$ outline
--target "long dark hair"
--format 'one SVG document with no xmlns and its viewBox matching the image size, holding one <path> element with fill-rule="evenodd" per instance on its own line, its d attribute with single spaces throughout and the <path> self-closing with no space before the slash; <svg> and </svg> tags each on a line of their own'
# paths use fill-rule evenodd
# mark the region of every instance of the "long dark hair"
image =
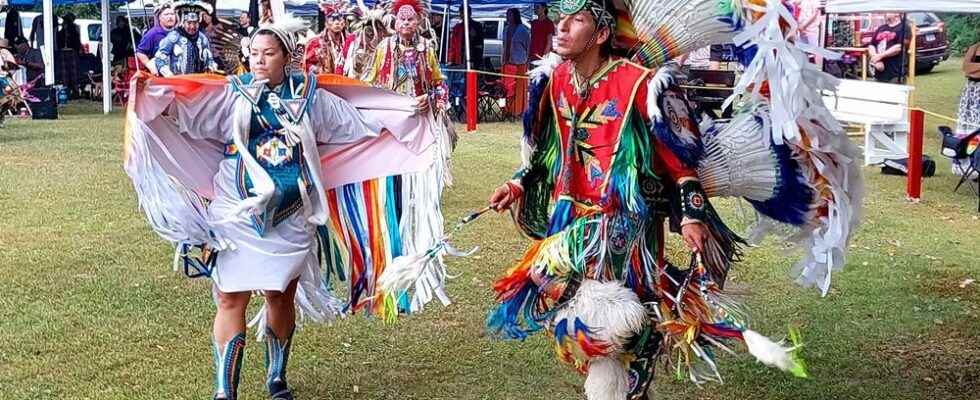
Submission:
<svg viewBox="0 0 980 400">
<path fill-rule="evenodd" d="M 522 20 L 520 12 L 517 8 L 510 8 L 506 10 L 507 23 L 514 26 L 517 26 L 522 23 Z"/>
<path fill-rule="evenodd" d="M 287 60 L 287 65 L 291 57 L 290 51 L 288 50 L 286 45 L 278 35 L 272 31 L 264 29 L 259 29 L 252 36 L 252 41 L 259 36 L 270 36 L 274 38 L 279 45 L 280 49 L 284 56 Z"/>
</svg>

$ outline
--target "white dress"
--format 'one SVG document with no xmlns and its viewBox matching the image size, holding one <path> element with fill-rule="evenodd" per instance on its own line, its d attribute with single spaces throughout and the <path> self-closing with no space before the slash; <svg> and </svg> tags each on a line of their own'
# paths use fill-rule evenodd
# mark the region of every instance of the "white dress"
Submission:
<svg viewBox="0 0 980 400">
<path fill-rule="evenodd" d="M 248 74 L 223 80 L 207 77 L 183 77 L 151 80 L 144 88 L 137 88 L 127 116 L 126 171 L 133 181 L 140 205 L 152 228 L 163 238 L 177 245 L 175 267 L 190 265 L 213 280 L 215 289 L 222 292 L 281 291 L 299 277 L 296 302 L 301 315 L 316 320 L 330 319 L 345 307 L 322 281 L 317 230 L 331 225 L 330 209 L 338 206 L 326 193 L 344 185 L 389 176 L 414 174 L 431 169 L 436 152 L 429 119 L 417 114 L 413 99 L 385 90 L 348 82 L 316 83 L 316 77 L 292 76 L 275 89 L 253 81 Z M 199 256 L 188 254 L 192 246 L 218 251 Z M 312 90 L 306 90 L 307 82 L 315 82 Z"/>
</svg>

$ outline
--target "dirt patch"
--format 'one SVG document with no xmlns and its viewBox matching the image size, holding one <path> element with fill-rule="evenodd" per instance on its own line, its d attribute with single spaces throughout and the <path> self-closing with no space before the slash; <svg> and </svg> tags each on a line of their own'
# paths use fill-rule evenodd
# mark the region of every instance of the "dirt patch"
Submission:
<svg viewBox="0 0 980 400">
<path fill-rule="evenodd" d="M 897 367 L 898 374 L 913 388 L 922 392 L 923 398 L 960 399 L 976 399 L 976 385 L 980 384 L 980 330 L 975 324 L 976 319 L 968 318 L 957 322 L 938 325 L 923 335 L 911 335 L 895 338 L 886 343 L 877 346 L 871 355 Z"/>
<path fill-rule="evenodd" d="M 945 270 L 934 270 L 929 272 L 927 276 L 919 276 L 916 291 L 919 295 L 949 299 L 966 302 L 976 305 L 980 304 L 980 275 L 963 273 L 964 272 Z"/>
</svg>

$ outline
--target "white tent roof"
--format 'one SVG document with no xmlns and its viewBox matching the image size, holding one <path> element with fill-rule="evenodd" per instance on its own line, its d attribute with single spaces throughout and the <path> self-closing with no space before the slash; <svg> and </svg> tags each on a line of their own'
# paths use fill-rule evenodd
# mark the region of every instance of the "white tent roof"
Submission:
<svg viewBox="0 0 980 400">
<path fill-rule="evenodd" d="M 937 12 L 960 13 L 980 13 L 980 0 L 854 0 L 827 0 L 826 12 L 839 14 L 869 12 L 883 12 L 887 11 L 900 12 Z"/>
</svg>

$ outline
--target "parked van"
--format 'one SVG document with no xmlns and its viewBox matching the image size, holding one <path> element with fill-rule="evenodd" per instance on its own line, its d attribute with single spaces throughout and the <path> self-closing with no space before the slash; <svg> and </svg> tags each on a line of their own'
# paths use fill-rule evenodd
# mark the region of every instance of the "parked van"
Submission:
<svg viewBox="0 0 980 400">
<path fill-rule="evenodd" d="M 98 50 L 102 40 L 102 24 L 100 20 L 90 19 L 79 19 L 75 21 L 79 28 L 82 46 L 82 51 L 89 54 L 98 55 Z"/>
</svg>

